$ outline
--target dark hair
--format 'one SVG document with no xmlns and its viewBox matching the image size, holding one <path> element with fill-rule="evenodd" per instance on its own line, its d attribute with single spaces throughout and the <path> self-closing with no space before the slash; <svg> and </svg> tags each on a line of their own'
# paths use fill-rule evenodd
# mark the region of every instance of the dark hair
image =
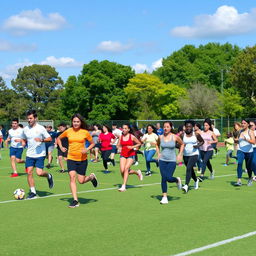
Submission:
<svg viewBox="0 0 256 256">
<path fill-rule="evenodd" d="M 35 110 L 29 110 L 28 112 L 27 110 L 26 116 L 34 115 L 32 116 L 35 118 L 37 118 L 37 114 Z"/>
<path fill-rule="evenodd" d="M 129 123 L 125 123 L 121 126 L 124 127 L 122 126 L 127 126 L 129 129 L 129 133 L 134 135 L 134 132 L 130 124 Z"/>
<path fill-rule="evenodd" d="M 135 124 L 133 124 L 131 128 L 133 131 L 138 131 L 139 130 L 137 125 Z"/>
<path fill-rule="evenodd" d="M 60 123 L 58 126 L 58 127 L 63 126 L 61 127 L 66 127 L 68 126 L 64 123 Z"/>
<path fill-rule="evenodd" d="M 183 132 L 183 125 L 181 125 L 179 126 L 177 131 L 179 132 L 177 133 L 182 132 Z"/>
<path fill-rule="evenodd" d="M 112 132 L 112 130 L 107 124 L 103 124 L 102 127 L 102 129 L 104 125 L 107 129 L 109 131 L 107 132 Z"/>
<path fill-rule="evenodd" d="M 250 122 L 253 122 L 256 126 L 256 120 L 250 120 Z"/>
<path fill-rule="evenodd" d="M 52 129 L 52 126 L 50 125 L 46 126 L 51 129 Z"/>
<path fill-rule="evenodd" d="M 80 120 L 81 124 L 80 128 L 83 129 L 87 129 L 87 125 L 83 117 L 83 116 L 78 113 L 74 114 L 71 118 L 71 127 L 73 127 L 73 120 L 74 118 L 78 118 Z"/>
<path fill-rule="evenodd" d="M 195 123 L 195 127 L 196 125 L 201 131 L 201 124 L 199 123 Z"/>
<path fill-rule="evenodd" d="M 232 132 L 228 132 L 227 135 L 228 138 L 234 137 L 233 136 Z"/>
<path fill-rule="evenodd" d="M 248 123 L 249 124 L 250 124 L 250 120 L 246 118 L 242 119 L 242 121 L 244 121 Z"/>
<path fill-rule="evenodd" d="M 153 129 L 153 133 L 156 133 L 157 135 L 156 127 L 155 129 L 154 125 L 150 124 L 148 124 L 146 128 L 146 134 L 148 132 L 148 128 L 151 127 Z"/>
<path fill-rule="evenodd" d="M 196 123 L 192 120 L 185 120 L 184 124 L 186 127 L 187 124 L 191 124 L 193 128 L 195 124 Z"/>
<path fill-rule="evenodd" d="M 16 122 L 19 123 L 19 119 L 18 118 L 14 118 L 13 117 L 12 122 Z"/>
<path fill-rule="evenodd" d="M 117 124 L 116 123 L 112 123 L 112 126 L 117 126 Z"/>
<path fill-rule="evenodd" d="M 204 125 L 206 123 L 210 126 L 209 130 L 213 131 L 212 124 L 212 122 L 210 118 L 206 118 L 204 121 Z"/>
<path fill-rule="evenodd" d="M 100 130 L 101 130 L 101 126 L 98 124 L 94 124 L 93 127 L 95 126 Z"/>
<path fill-rule="evenodd" d="M 19 122 L 19 127 L 22 128 L 24 127 L 22 123 L 21 125 Z"/>
<path fill-rule="evenodd" d="M 170 121 L 165 121 L 163 124 L 164 127 L 164 124 L 169 124 L 171 128 L 171 132 L 174 133 L 173 127 L 173 123 Z"/>
</svg>

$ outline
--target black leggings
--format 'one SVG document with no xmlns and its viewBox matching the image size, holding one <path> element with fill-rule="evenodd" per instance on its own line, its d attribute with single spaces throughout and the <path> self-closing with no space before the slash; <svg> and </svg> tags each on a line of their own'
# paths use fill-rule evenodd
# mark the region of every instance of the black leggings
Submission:
<svg viewBox="0 0 256 256">
<path fill-rule="evenodd" d="M 108 169 L 108 167 L 107 163 L 112 161 L 111 160 L 110 158 L 109 158 L 111 154 L 112 150 L 105 150 L 107 151 L 102 151 L 102 152 L 103 165 L 106 171 Z"/>
<path fill-rule="evenodd" d="M 139 161 L 138 160 L 138 154 L 142 154 L 143 156 L 143 152 L 139 151 L 141 150 L 136 150 L 138 151 L 134 151 L 136 152 L 135 157 L 135 162 Z"/>
<path fill-rule="evenodd" d="M 202 163 L 202 174 L 204 174 L 206 169 L 206 165 L 211 173 L 213 172 L 213 171 L 211 163 L 210 164 L 210 159 L 211 159 L 213 154 L 213 150 L 209 150 L 211 151 L 201 151 Z"/>
<path fill-rule="evenodd" d="M 194 181 L 197 181 L 197 179 L 196 175 L 194 171 L 194 167 L 198 160 L 198 155 L 194 155 L 192 156 L 184 156 L 183 159 L 186 166 L 186 180 L 185 184 L 188 185 L 189 185 L 189 183 L 191 179 L 191 176 Z"/>
</svg>

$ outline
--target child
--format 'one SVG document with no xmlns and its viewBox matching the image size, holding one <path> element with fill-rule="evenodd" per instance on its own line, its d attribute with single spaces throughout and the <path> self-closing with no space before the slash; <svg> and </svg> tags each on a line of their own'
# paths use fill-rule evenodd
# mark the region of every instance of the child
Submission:
<svg viewBox="0 0 256 256">
<path fill-rule="evenodd" d="M 233 136 L 231 132 L 227 133 L 227 139 L 224 140 L 227 152 L 226 155 L 226 164 L 225 162 L 224 166 L 228 166 L 230 158 L 236 158 L 236 157 L 232 155 L 232 154 L 234 150 L 234 144 L 235 144 Z"/>
</svg>

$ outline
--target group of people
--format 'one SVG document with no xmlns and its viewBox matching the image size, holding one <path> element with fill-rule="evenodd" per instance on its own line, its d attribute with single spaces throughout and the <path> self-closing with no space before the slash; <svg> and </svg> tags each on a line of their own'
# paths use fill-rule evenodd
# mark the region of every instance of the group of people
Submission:
<svg viewBox="0 0 256 256">
<path fill-rule="evenodd" d="M 53 175 L 43 170 L 45 157 L 48 156 L 48 168 L 52 161 L 52 153 L 56 143 L 58 151 L 58 161 L 61 167 L 61 172 L 65 171 L 63 159 L 67 161 L 67 168 L 70 179 L 70 188 L 74 199 L 68 207 L 74 208 L 79 206 L 76 182 L 77 180 L 81 185 L 90 181 L 95 188 L 99 185 L 95 173 L 86 175 L 88 163 L 87 156 L 90 152 L 92 162 L 98 162 L 101 156 L 105 174 L 109 173 L 109 163 L 115 166 L 115 154 L 120 153 L 120 171 L 122 178 L 122 184 L 118 191 L 125 192 L 129 175 L 137 175 L 140 181 L 144 179 L 141 170 L 135 170 L 131 167 L 138 164 L 138 154 L 143 154 L 146 161 L 146 176 L 152 176 L 151 163 L 160 168 L 162 195 L 161 204 L 168 204 L 167 189 L 167 182 L 176 183 L 178 188 L 187 193 L 191 179 L 193 179 L 195 191 L 199 188 L 199 182 L 203 182 L 206 168 L 210 170 L 210 179 L 214 179 L 214 172 L 211 162 L 212 157 L 217 147 L 219 132 L 215 129 L 211 119 L 205 119 L 201 131 L 201 125 L 191 120 L 186 120 L 184 124 L 178 133 L 173 132 L 173 123 L 169 121 L 163 122 L 163 129 L 158 122 L 156 128 L 152 125 L 148 125 L 144 134 L 135 126 L 124 123 L 120 129 L 114 124 L 111 130 L 107 125 L 94 125 L 92 129 L 88 130 L 83 117 L 79 114 L 73 115 L 71 119 L 71 127 L 67 128 L 66 124 L 59 124 L 59 133 L 54 133 L 51 126 L 45 127 L 37 123 L 37 113 L 33 110 L 27 112 L 28 125 L 24 129 L 19 126 L 18 119 L 12 119 L 12 127 L 9 131 L 6 143 L 10 143 L 10 156 L 13 172 L 12 177 L 18 177 L 16 163 L 25 163 L 30 192 L 27 198 L 31 199 L 36 197 L 35 182 L 33 178 L 33 169 L 35 168 L 37 175 L 47 179 L 49 188 L 54 188 Z M 244 119 L 241 124 L 236 124 L 236 130 L 225 142 L 229 147 L 227 154 L 227 159 L 233 156 L 230 145 L 237 143 L 237 172 L 238 180 L 235 186 L 241 186 L 242 166 L 244 159 L 249 179 L 248 185 L 252 185 L 252 172 L 256 173 L 255 123 Z M 180 177 L 175 177 L 174 173 L 178 162 L 183 161 L 186 167 L 186 173 L 185 184 L 183 185 Z M 22 160 L 23 147 L 27 147 L 26 160 Z M 196 175 L 195 169 L 197 165 L 201 175 Z M 139 150 L 144 144 L 144 152 Z"/>
</svg>

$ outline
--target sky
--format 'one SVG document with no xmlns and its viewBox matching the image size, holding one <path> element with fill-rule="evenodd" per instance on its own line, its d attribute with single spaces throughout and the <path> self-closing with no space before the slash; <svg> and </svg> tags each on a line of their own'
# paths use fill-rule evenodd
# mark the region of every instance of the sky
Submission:
<svg viewBox="0 0 256 256">
<path fill-rule="evenodd" d="M 256 45 L 256 2 L 251 0 L 214 0 L 210 1 L 202 0 L 119 0 L 75 0 L 71 1 L 65 0 L 9 0 L 1 1 L 0 24 L 0 74 L 9 86 L 10 81 L 16 77 L 18 69 L 27 65 L 38 64 L 47 64 L 55 67 L 64 81 L 71 75 L 79 75 L 83 65 L 93 60 L 107 60 L 130 66 L 138 73 L 146 71 L 150 72 L 161 66 L 162 60 L 188 43 L 196 46 L 210 42 L 227 43 L 236 44 L 242 48 Z"/>
</svg>

